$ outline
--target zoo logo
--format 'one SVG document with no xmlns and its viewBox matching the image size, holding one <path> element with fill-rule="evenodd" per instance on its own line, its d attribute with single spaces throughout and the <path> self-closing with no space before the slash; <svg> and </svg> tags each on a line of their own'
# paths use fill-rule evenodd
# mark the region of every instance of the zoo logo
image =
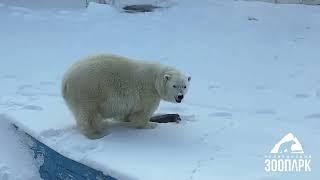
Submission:
<svg viewBox="0 0 320 180">
<path fill-rule="evenodd" d="M 289 133 L 283 137 L 279 142 L 275 144 L 270 153 L 270 154 L 265 156 L 265 171 L 268 172 L 310 172 L 311 170 L 311 155 L 305 155 L 302 146 L 298 140 L 292 133 Z"/>
</svg>

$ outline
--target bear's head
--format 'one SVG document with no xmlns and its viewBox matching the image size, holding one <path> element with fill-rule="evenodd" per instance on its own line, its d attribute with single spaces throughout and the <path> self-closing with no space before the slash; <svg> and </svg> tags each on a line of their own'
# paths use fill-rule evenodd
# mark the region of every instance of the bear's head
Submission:
<svg viewBox="0 0 320 180">
<path fill-rule="evenodd" d="M 169 102 L 177 103 L 181 103 L 187 92 L 189 87 L 189 83 L 191 79 L 191 77 L 190 76 L 186 76 L 178 71 L 176 70 L 167 70 L 161 74 L 158 80 L 156 87 L 159 94 L 161 98 L 162 99 Z"/>
</svg>

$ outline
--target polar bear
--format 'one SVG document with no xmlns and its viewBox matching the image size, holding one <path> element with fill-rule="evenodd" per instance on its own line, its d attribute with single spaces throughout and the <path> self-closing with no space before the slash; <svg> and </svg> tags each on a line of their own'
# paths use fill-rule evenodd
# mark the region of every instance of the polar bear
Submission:
<svg viewBox="0 0 320 180">
<path fill-rule="evenodd" d="M 154 62 L 132 60 L 128 58 L 115 55 L 105 54 L 100 55 L 90 56 L 73 64 L 64 75 L 62 85 L 62 95 L 67 105 L 75 117 L 77 125 L 83 134 L 89 138 L 94 139 L 102 137 L 107 134 L 108 122 L 106 119 L 113 119 L 127 123 L 132 127 L 137 128 L 153 128 L 157 125 L 149 120 L 158 107 L 161 99 L 167 101 L 175 103 L 180 103 L 187 93 L 191 77 L 185 75 L 176 69 L 171 67 Z"/>
</svg>

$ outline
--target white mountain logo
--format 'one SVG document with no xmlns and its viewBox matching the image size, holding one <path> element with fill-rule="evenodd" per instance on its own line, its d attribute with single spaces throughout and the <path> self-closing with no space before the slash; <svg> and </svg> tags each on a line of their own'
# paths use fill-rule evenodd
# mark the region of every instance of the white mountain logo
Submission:
<svg viewBox="0 0 320 180">
<path fill-rule="evenodd" d="M 298 140 L 292 133 L 289 133 L 283 137 L 278 143 L 276 143 L 270 153 L 283 153 L 288 154 L 292 153 L 303 154 L 304 152 L 301 144 Z"/>
<path fill-rule="evenodd" d="M 268 172 L 310 172 L 311 170 L 311 155 L 306 155 L 303 150 L 301 143 L 298 140 L 292 133 L 289 133 L 283 137 L 278 143 L 276 143 L 269 154 L 265 156 L 265 171 Z"/>
</svg>

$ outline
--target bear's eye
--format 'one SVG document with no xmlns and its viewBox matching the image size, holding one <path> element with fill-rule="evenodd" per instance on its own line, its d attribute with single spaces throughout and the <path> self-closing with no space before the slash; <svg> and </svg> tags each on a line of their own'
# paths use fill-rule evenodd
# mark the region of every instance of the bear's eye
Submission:
<svg viewBox="0 0 320 180">
<path fill-rule="evenodd" d="M 176 85 L 173 85 L 173 88 L 176 88 Z"/>
<path fill-rule="evenodd" d="M 185 89 L 186 89 L 186 86 L 182 87 Z"/>
</svg>

